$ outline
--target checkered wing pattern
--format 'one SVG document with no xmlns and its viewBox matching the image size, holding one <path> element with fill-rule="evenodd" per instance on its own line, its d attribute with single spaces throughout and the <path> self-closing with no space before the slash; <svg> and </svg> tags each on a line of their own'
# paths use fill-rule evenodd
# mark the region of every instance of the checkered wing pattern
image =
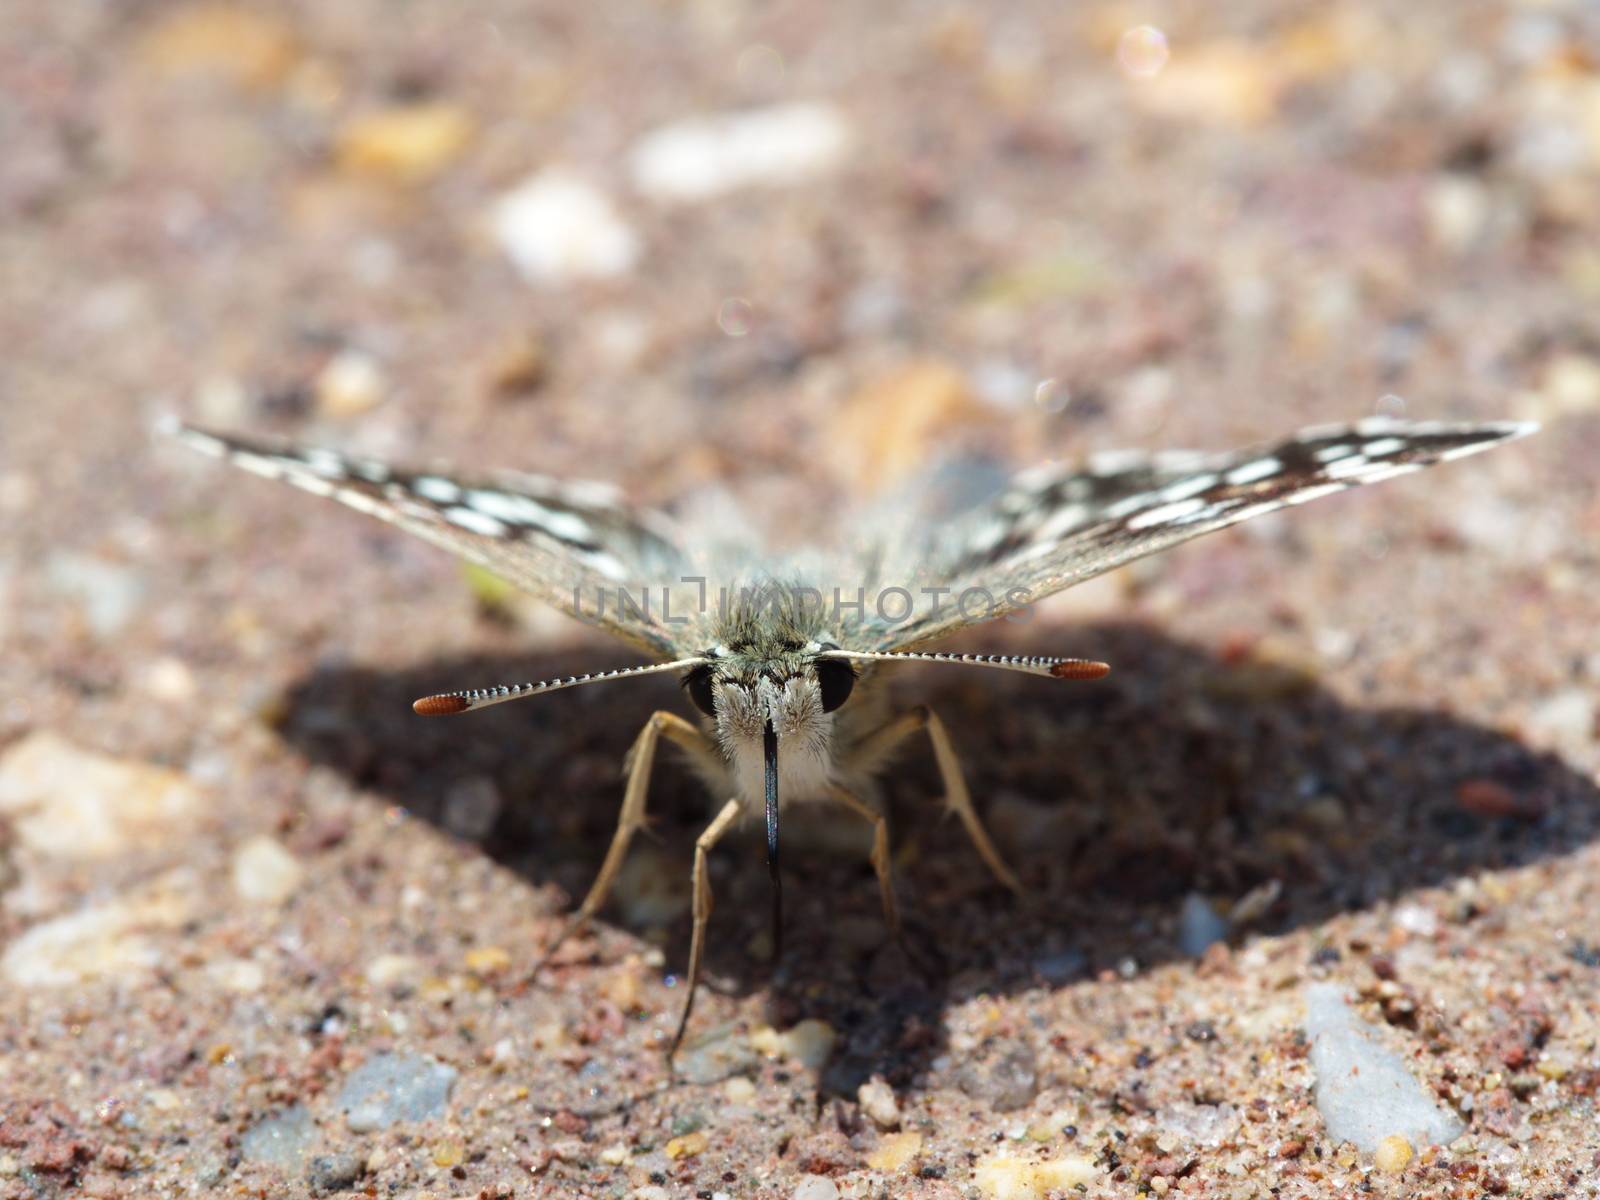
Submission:
<svg viewBox="0 0 1600 1200">
<path fill-rule="evenodd" d="M 671 631 L 656 615 L 615 604 L 608 610 L 600 599 L 626 588 L 634 595 L 685 572 L 684 557 L 670 522 L 662 514 L 628 508 L 609 485 L 558 481 L 534 475 L 503 475 L 475 480 L 450 474 L 404 470 L 373 460 L 264 440 L 221 435 L 182 425 L 173 432 L 191 447 L 250 471 L 338 501 L 397 526 L 485 568 L 554 607 L 659 656 L 673 654 Z"/>
<path fill-rule="evenodd" d="M 901 623 L 861 628 L 862 649 L 906 649 L 926 644 L 979 621 L 1001 616 L 1131 561 L 1227 526 L 1352 488 L 1408 474 L 1434 464 L 1473 454 L 1532 431 L 1535 426 L 1511 422 L 1475 423 L 1408 422 L 1375 417 L 1349 425 L 1309 428 L 1277 445 L 1220 455 L 1177 453 L 1103 455 L 1080 468 L 1047 467 L 1020 474 L 998 496 L 944 529 L 933 532 L 913 552 L 924 580 L 949 589 L 949 600 Z M 979 589 L 994 602 L 963 611 L 955 601 L 966 589 Z"/>
</svg>

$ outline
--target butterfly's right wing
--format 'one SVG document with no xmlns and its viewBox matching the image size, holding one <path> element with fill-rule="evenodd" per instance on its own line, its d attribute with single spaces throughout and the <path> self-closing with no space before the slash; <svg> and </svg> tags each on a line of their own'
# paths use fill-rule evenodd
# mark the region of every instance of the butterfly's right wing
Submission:
<svg viewBox="0 0 1600 1200">
<path fill-rule="evenodd" d="M 1373 418 L 1350 425 L 1309 428 L 1276 445 L 1220 455 L 1188 453 L 1101 455 L 1084 467 L 1050 466 L 1019 475 L 1001 493 L 966 516 L 934 528 L 914 549 L 916 565 L 902 572 L 922 588 L 937 587 L 944 591 L 940 605 L 920 604 L 908 620 L 864 622 L 851 648 L 880 650 L 916 648 L 971 625 L 1016 611 L 1067 587 L 1205 533 L 1356 486 L 1384 480 L 1479 451 L 1534 430 L 1535 426 L 1508 422 L 1465 423 L 1415 422 Z M 983 595 L 964 607 L 959 598 L 968 588 Z"/>
<path fill-rule="evenodd" d="M 260 439 L 221 435 L 180 425 L 172 431 L 189 446 L 250 471 L 338 501 L 397 526 L 486 569 L 562 612 L 605 630 L 655 655 L 674 656 L 672 629 L 657 613 L 643 611 L 642 597 L 684 574 L 684 557 L 669 521 L 662 514 L 628 508 L 608 485 L 558 481 L 541 476 L 509 475 L 475 479 L 434 472 L 401 470 L 373 460 Z M 619 603 L 623 591 L 633 600 L 632 606 Z"/>
</svg>

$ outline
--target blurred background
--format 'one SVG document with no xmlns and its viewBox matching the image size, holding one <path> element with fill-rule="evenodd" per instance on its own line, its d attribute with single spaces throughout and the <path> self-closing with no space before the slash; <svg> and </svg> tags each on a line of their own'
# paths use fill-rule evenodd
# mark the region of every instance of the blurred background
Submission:
<svg viewBox="0 0 1600 1200">
<path fill-rule="evenodd" d="M 971 995 L 1203 951 L 1199 921 L 1250 894 L 1271 925 L 1319 939 L 1356 907 L 1505 866 L 1561 862 L 1593 839 L 1600 511 L 1600 7 L 1577 0 L 1291 3 L 616 2 L 207 3 L 9 0 L 0 61 L 0 916 L 10 1023 L 88 1030 L 122 1089 L 161 1085 L 167 1130 L 208 1129 L 193 1156 L 287 1102 L 271 1064 L 301 1060 L 309 1005 L 339 1006 L 352 1046 L 415 1042 L 470 1068 L 492 1033 L 463 1041 L 434 993 L 396 999 L 395 979 L 497 979 L 491 948 L 519 963 L 589 877 L 613 821 L 617 760 L 653 703 L 678 705 L 671 686 L 553 698 L 537 711 L 418 735 L 405 704 L 423 691 L 610 666 L 617 651 L 366 519 L 204 461 L 151 436 L 160 414 L 420 464 L 523 468 L 615 482 L 650 503 L 727 487 L 785 538 L 840 530 L 841 515 L 954 446 L 1029 464 L 1116 447 L 1224 449 L 1365 415 L 1541 420 L 1538 438 L 1208 539 L 1060 597 L 1042 624 L 975 635 L 972 647 L 1110 658 L 1114 690 L 1068 696 L 1036 681 L 925 679 L 967 749 L 975 793 L 1052 912 L 1018 927 L 981 896 L 959 835 L 907 823 L 907 909 L 962 914 L 937 933 L 966 974 L 916 1018 L 934 1030 Z M 635 955 L 633 1066 L 644 1072 L 673 1001 L 659 966 L 680 962 L 684 878 L 701 799 L 668 771 L 660 785 L 670 844 L 625 890 L 621 924 L 667 945 L 666 960 Z M 843 859 L 806 903 L 849 905 L 846 948 L 795 967 L 835 990 L 777 1000 L 772 1021 L 841 1013 L 884 979 L 870 877 Z M 765 1002 L 735 901 L 706 1024 Z M 506 1038 L 593 1010 L 608 975 L 513 1003 Z M 894 1065 L 895 1026 L 857 1044 L 842 1095 L 871 1069 L 940 1089 L 940 1067 Z M 58 1090 L 48 1049 L 15 1078 L 17 1095 Z M 763 880 L 729 868 L 718 881 L 760 915 Z M 1493 962 L 1500 978 L 1547 977 L 1515 948 Z M 80 1113 L 112 1086 L 79 1079 L 65 1089 Z M 81 1015 L 98 1001 L 130 1015 L 121 1033 Z M 1555 947 L 1584 911 L 1545 913 Z M 170 1044 L 184 1053 L 124 1063 L 119 1053 Z"/>
</svg>

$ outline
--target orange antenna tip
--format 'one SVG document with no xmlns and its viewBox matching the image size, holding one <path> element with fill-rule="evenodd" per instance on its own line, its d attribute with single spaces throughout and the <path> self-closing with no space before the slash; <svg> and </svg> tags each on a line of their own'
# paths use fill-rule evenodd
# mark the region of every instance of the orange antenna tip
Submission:
<svg viewBox="0 0 1600 1200">
<path fill-rule="evenodd" d="M 471 706 L 468 700 L 459 694 L 439 694 L 418 699 L 413 704 L 414 713 L 424 716 L 433 716 L 452 715 L 466 711 Z"/>
<path fill-rule="evenodd" d="M 1058 662 L 1050 668 L 1050 674 L 1057 678 L 1075 680 L 1095 680 L 1103 678 L 1110 673 L 1110 665 L 1099 661 L 1069 659 Z"/>
</svg>

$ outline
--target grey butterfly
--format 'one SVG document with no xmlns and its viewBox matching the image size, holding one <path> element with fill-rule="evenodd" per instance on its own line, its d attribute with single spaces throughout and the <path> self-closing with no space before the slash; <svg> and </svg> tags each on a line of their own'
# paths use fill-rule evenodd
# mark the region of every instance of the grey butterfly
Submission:
<svg viewBox="0 0 1600 1200">
<path fill-rule="evenodd" d="M 696 843 L 693 871 L 693 929 L 685 999 L 671 1047 L 679 1046 L 690 1019 L 712 900 L 706 857 L 726 831 L 749 816 L 764 820 L 772 885 L 774 953 L 782 931 L 778 849 L 781 813 L 790 804 L 834 804 L 871 825 L 873 864 L 888 924 L 899 933 L 886 823 L 876 778 L 899 747 L 920 732 L 928 739 L 946 796 L 990 873 L 1014 892 L 1021 887 L 980 823 L 946 727 L 926 706 L 895 714 L 876 674 L 884 664 L 911 661 L 959 663 L 1086 681 L 1106 675 L 1107 665 L 1081 659 L 944 653 L 919 649 L 971 625 L 1003 617 L 1064 588 L 1189 539 L 1263 514 L 1477 452 L 1534 431 L 1520 423 L 1424 423 L 1375 418 L 1351 424 L 1307 429 L 1276 445 L 1230 454 L 1117 454 L 1092 458 L 1082 467 L 1047 466 L 1015 476 L 986 498 L 948 506 L 932 520 L 886 524 L 840 553 L 763 561 L 746 546 L 695 542 L 666 514 L 629 508 L 612 487 L 526 475 L 465 476 L 402 470 L 368 459 L 179 427 L 175 434 L 195 449 L 370 513 L 486 568 L 556 608 L 624 639 L 653 656 L 645 666 L 426 697 L 414 706 L 424 716 L 452 714 L 578 685 L 665 672 L 679 674 L 699 721 L 662 709 L 648 718 L 629 755 L 620 820 L 597 879 L 534 970 L 601 907 L 645 814 L 648 784 L 660 738 L 674 742 L 723 805 Z M 937 485 L 926 491 L 936 505 L 948 499 Z"/>
</svg>

